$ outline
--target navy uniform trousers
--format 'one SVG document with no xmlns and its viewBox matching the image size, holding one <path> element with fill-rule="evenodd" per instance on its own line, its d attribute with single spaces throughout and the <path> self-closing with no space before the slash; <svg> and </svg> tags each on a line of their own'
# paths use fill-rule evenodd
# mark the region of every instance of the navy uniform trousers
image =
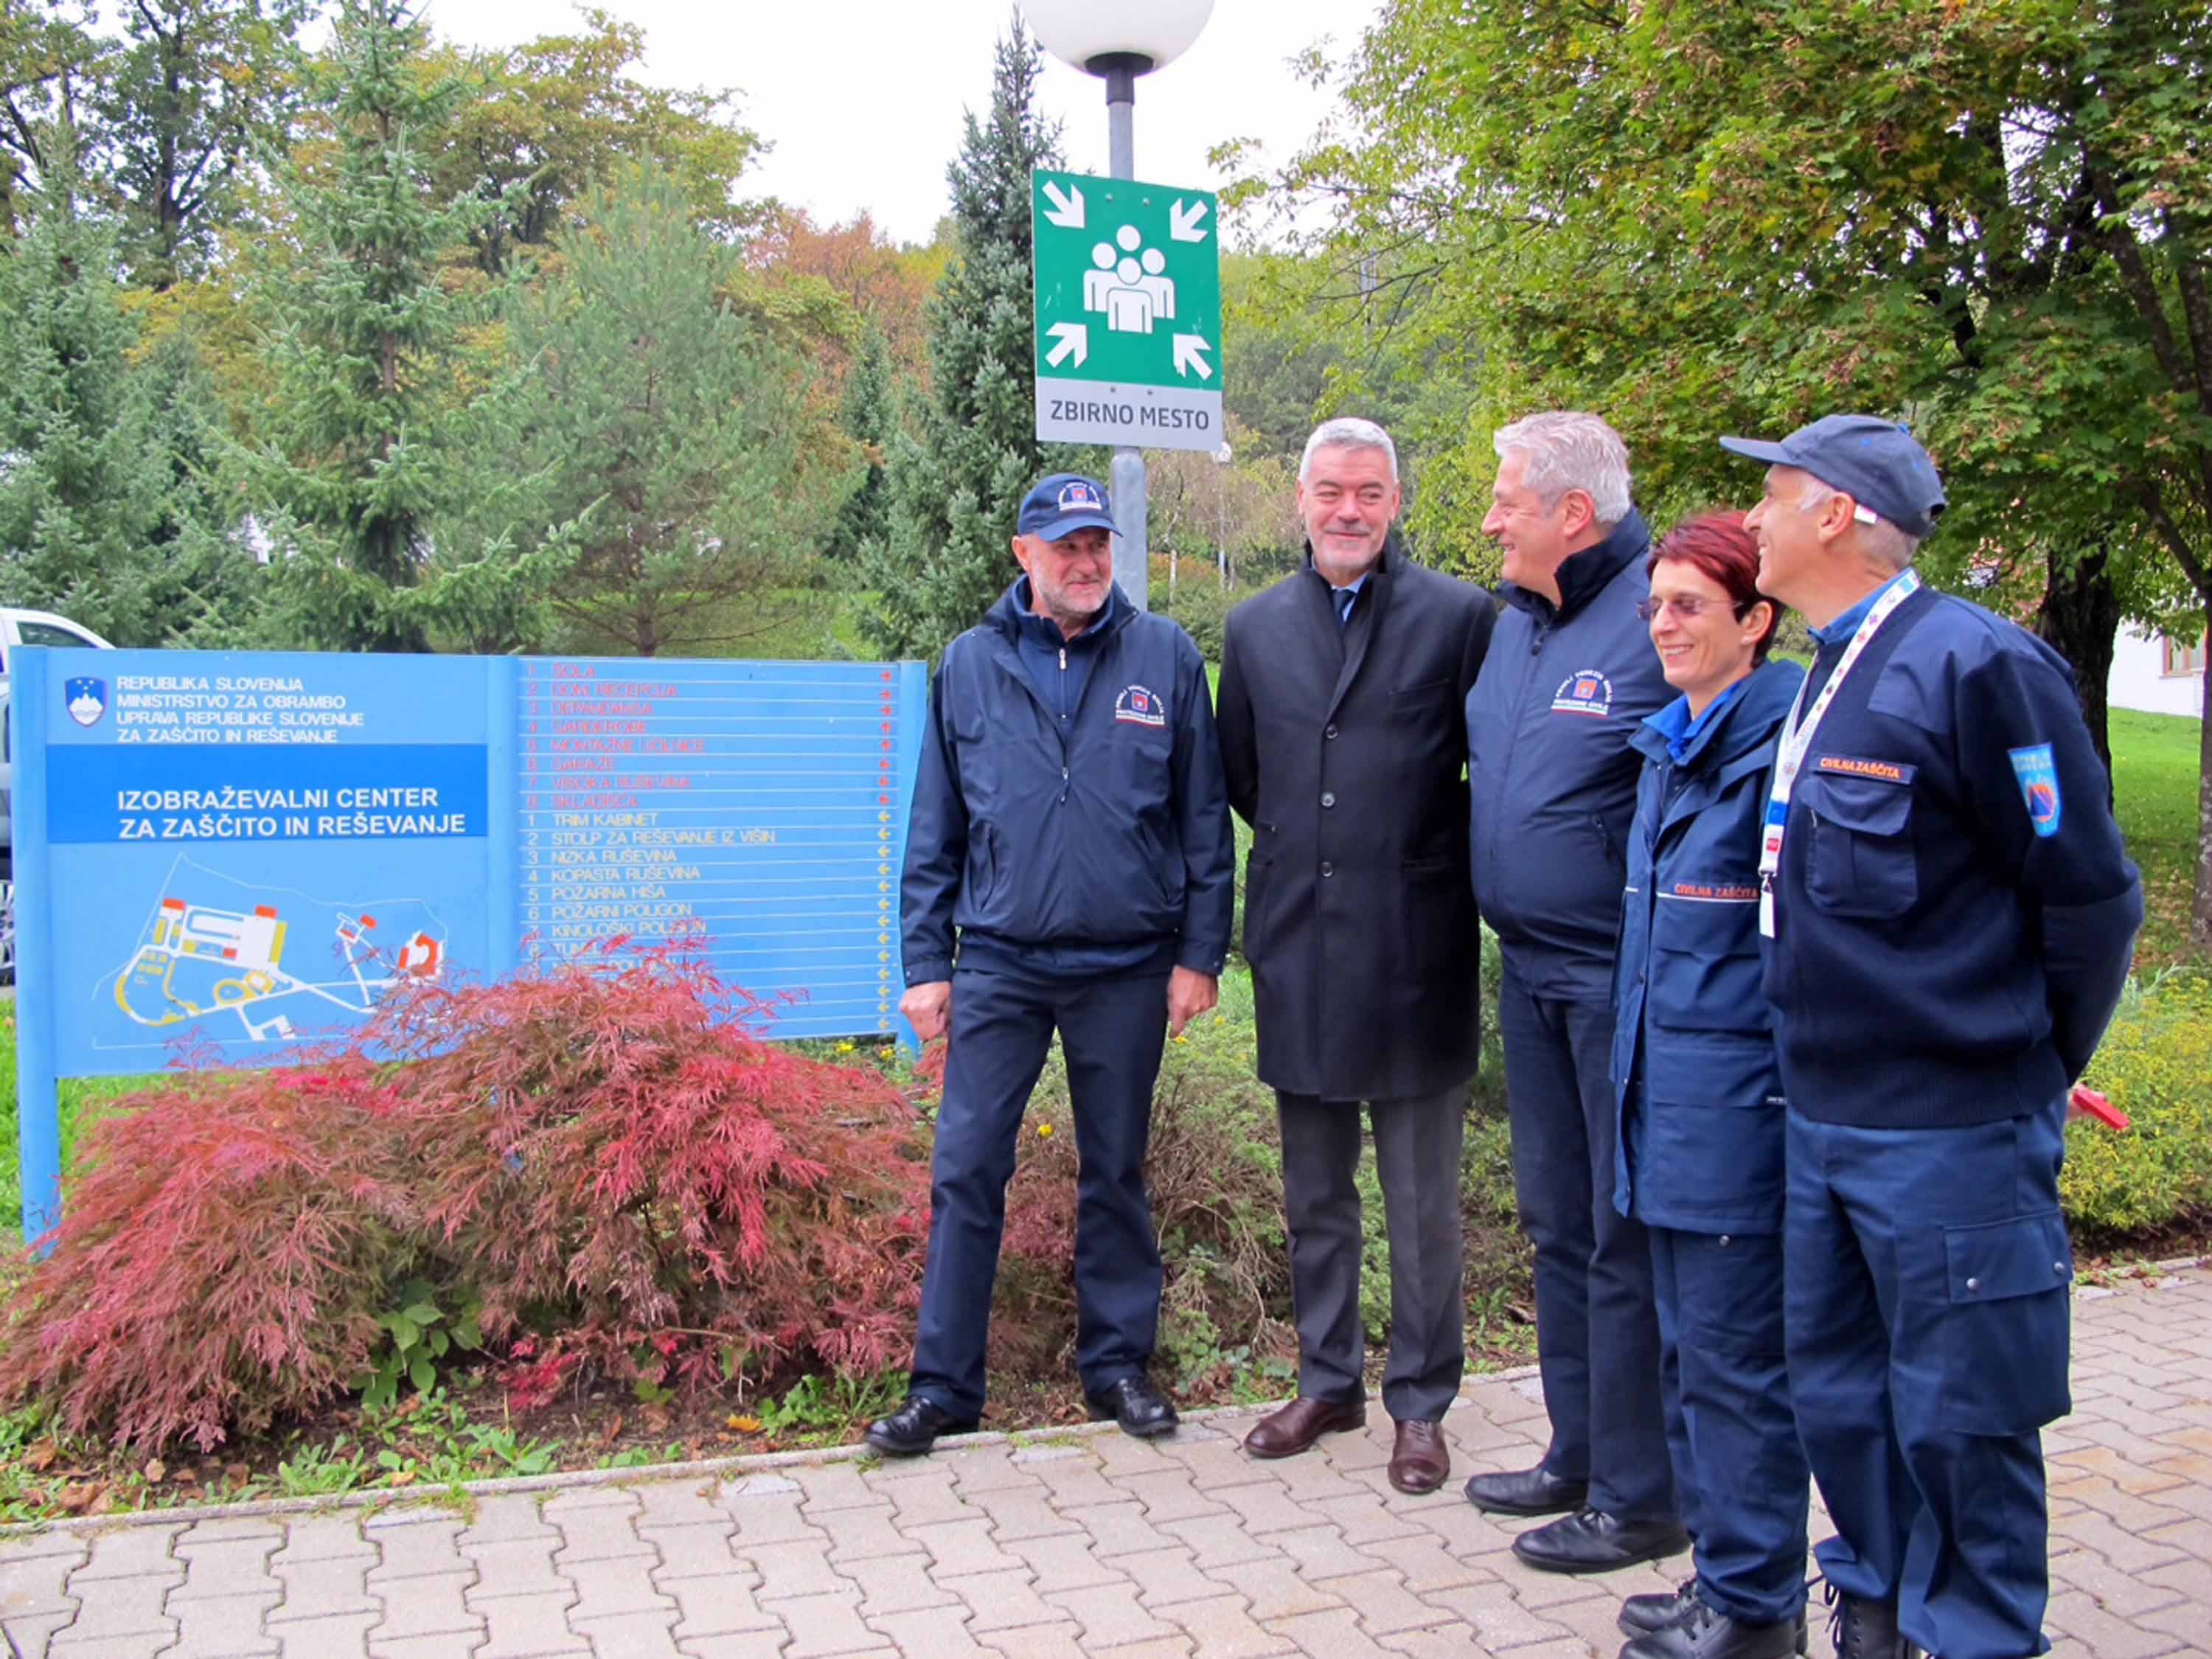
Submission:
<svg viewBox="0 0 2212 1659">
<path fill-rule="evenodd" d="M 1692 1540 L 1700 1598 L 1718 1611 L 1752 1625 L 1793 1620 L 1804 1605 L 1808 1509 L 1808 1468 L 1793 1416 L 1784 1357 L 1784 1255 L 1780 1234 L 1713 1234 L 1652 1226 L 1650 1231 L 1662 1358 L 1667 1427 L 1678 1506 Z"/>
<path fill-rule="evenodd" d="M 1074 1272 L 1078 1304 L 1076 1362 L 1083 1384 L 1092 1394 L 1145 1370 L 1154 1346 L 1163 1275 L 1143 1176 L 1152 1096 L 1165 1038 L 1167 972 L 1164 969 L 1074 980 L 1045 980 L 962 969 L 954 972 L 945 1081 L 934 1137 L 931 1222 L 910 1391 L 963 1418 L 975 1417 L 983 1406 L 988 1319 L 1003 1230 L 1006 1199 L 1023 1116 L 1057 1028 L 1066 1062 L 1079 1160 Z"/>
<path fill-rule="evenodd" d="M 1542 1466 L 1558 1480 L 1589 1482 L 1590 1507 L 1621 1520 L 1665 1520 L 1677 1514 L 1664 1422 L 1651 1252 L 1644 1224 L 1620 1214 L 1613 1204 L 1618 1118 L 1610 1073 L 1614 1012 L 1610 1000 L 1539 996 L 1521 981 L 1508 954 L 1498 1001 L 1517 1205 L 1534 1249 L 1539 1364 L 1553 1436 Z"/>
<path fill-rule="evenodd" d="M 1815 1551 L 1826 1579 L 1849 1595 L 1897 1603 L 1901 1632 L 1941 1659 L 2021 1659 L 2048 1650 L 2040 1629 L 2048 1593 L 2046 1505 L 2039 1429 L 2067 1412 L 2071 1252 L 2058 1205 L 2063 1106 L 2040 1114 L 1964 1127 L 1880 1130 L 1789 1117 L 1785 1231 L 1787 1359 L 1804 1449 L 1839 1534 Z"/>
</svg>

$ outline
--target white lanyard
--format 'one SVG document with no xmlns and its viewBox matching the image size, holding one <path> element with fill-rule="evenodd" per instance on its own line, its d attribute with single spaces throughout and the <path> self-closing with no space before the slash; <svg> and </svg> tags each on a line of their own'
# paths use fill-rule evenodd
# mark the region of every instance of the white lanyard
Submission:
<svg viewBox="0 0 2212 1659">
<path fill-rule="evenodd" d="M 1917 573 L 1908 569 L 1893 582 L 1861 621 L 1844 653 L 1800 725 L 1806 683 L 1802 683 L 1783 730 L 1765 822 L 1760 860 L 1759 926 L 1763 936 L 1776 937 L 1775 878 L 1779 870 L 1786 823 L 1794 784 L 1820 723 L 1848 673 L 1890 616 L 1921 586 Z"/>
</svg>

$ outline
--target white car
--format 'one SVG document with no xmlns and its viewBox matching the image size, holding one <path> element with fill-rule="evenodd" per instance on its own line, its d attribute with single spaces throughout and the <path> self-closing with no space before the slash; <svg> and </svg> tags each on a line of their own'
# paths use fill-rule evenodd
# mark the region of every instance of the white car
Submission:
<svg viewBox="0 0 2212 1659">
<path fill-rule="evenodd" d="M 9 672 L 9 662 L 16 646 L 112 648 L 110 642 L 88 629 L 57 614 L 34 610 L 0 607 L 0 689 L 4 689 Z"/>
<path fill-rule="evenodd" d="M 62 616 L 34 610 L 0 607 L 0 983 L 12 982 L 14 972 L 12 836 L 9 795 L 12 781 L 12 723 L 7 717 L 9 664 L 17 646 L 112 648 L 106 639 Z"/>
</svg>

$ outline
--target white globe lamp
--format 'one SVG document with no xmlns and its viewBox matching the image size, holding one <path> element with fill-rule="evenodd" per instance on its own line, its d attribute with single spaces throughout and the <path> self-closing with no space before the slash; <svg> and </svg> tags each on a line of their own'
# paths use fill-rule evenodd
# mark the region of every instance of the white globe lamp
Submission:
<svg viewBox="0 0 2212 1659">
<path fill-rule="evenodd" d="M 1126 66 L 1139 75 L 1164 66 L 1185 52 L 1195 40 L 1211 14 L 1213 0 L 1027 0 L 1024 9 L 1036 38 L 1049 53 L 1072 66 L 1102 76 L 1123 65 L 1110 62 L 1116 58 L 1145 60 Z"/>
</svg>

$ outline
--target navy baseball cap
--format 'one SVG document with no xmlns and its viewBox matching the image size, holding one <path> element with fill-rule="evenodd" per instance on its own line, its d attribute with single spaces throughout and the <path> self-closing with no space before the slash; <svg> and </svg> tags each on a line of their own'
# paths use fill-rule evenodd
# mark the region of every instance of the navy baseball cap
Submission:
<svg viewBox="0 0 2212 1659">
<path fill-rule="evenodd" d="M 1020 505 L 1017 532 L 1055 541 L 1080 528 L 1097 528 L 1113 534 L 1117 528 L 1109 514 L 1105 489 L 1097 481 L 1080 475 L 1063 473 L 1047 476 L 1031 489 Z"/>
<path fill-rule="evenodd" d="M 1870 416 L 1831 415 L 1799 428 L 1778 442 L 1727 436 L 1718 440 L 1723 449 L 1766 464 L 1788 465 L 1804 471 L 1911 536 L 1924 538 L 1947 505 L 1940 477 L 1927 452 L 1902 424 Z"/>
</svg>

